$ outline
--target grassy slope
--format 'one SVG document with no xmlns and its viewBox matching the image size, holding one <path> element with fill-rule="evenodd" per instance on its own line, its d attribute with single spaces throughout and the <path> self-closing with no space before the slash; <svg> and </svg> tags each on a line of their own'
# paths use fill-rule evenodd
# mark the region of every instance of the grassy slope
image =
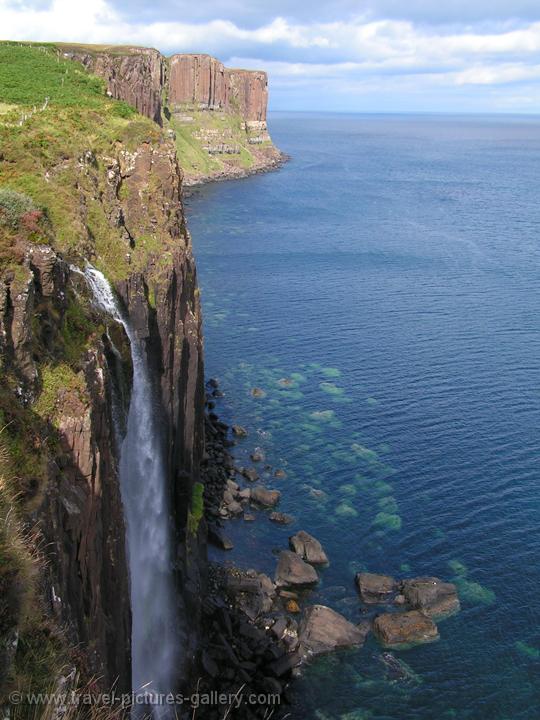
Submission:
<svg viewBox="0 0 540 720">
<path fill-rule="evenodd" d="M 127 104 L 107 98 L 103 80 L 90 75 L 79 64 L 64 59 L 61 52 L 53 46 L 40 46 L 0 43 L 0 188 L 9 188 L 29 196 L 46 214 L 50 222 L 54 247 L 75 261 L 83 249 L 88 253 L 95 253 L 95 261 L 112 279 L 118 279 L 128 274 L 118 230 L 111 226 L 101 204 L 94 201 L 94 187 L 84 187 L 84 174 L 80 172 L 79 159 L 90 150 L 97 159 L 95 173 L 101 186 L 97 188 L 97 196 L 106 182 L 106 168 L 100 160 L 103 156 L 114 157 L 116 144 L 120 142 L 125 150 L 133 150 L 144 141 L 158 141 L 162 131 L 151 121 L 141 116 Z M 3 258 L 9 257 L 14 238 L 0 232 L 0 270 Z M 87 196 L 87 217 L 81 222 L 80 192 Z M 49 105 L 41 111 L 47 97 Z"/>
</svg>

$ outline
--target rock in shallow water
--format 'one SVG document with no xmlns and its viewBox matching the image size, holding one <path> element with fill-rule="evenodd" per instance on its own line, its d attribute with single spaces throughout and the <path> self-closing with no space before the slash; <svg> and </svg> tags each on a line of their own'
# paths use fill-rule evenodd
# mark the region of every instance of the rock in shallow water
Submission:
<svg viewBox="0 0 540 720">
<path fill-rule="evenodd" d="M 321 565 L 328 564 L 328 558 L 319 541 L 308 533 L 304 531 L 300 531 L 288 539 L 292 550 L 308 563 L 316 565 L 321 564 Z"/>
<path fill-rule="evenodd" d="M 460 605 L 456 587 L 454 584 L 444 582 L 435 577 L 421 577 L 402 581 L 402 593 L 406 601 L 411 608 L 420 610 L 431 617 L 440 618 L 451 614 L 460 610 Z"/>
<path fill-rule="evenodd" d="M 397 584 L 393 577 L 384 575 L 363 572 L 356 575 L 355 580 L 361 596 L 362 602 L 374 604 L 387 602 L 390 598 L 392 594 L 397 588 Z"/>
<path fill-rule="evenodd" d="M 279 512 L 273 512 L 269 514 L 269 518 L 272 522 L 285 525 L 290 524 L 294 521 L 294 517 L 285 513 Z"/>
<path fill-rule="evenodd" d="M 274 507 L 279 502 L 280 496 L 280 492 L 276 490 L 270 490 L 263 487 L 256 487 L 251 490 L 251 501 L 259 505 L 266 507 Z"/>
<path fill-rule="evenodd" d="M 318 582 L 318 576 L 316 570 L 310 565 L 304 562 L 296 553 L 289 551 L 282 551 L 279 556 L 277 570 L 276 568 L 275 579 L 277 587 L 306 586 L 313 585 Z"/>
<path fill-rule="evenodd" d="M 431 618 L 416 610 L 403 613 L 384 613 L 376 618 L 373 625 L 374 633 L 379 641 L 386 647 L 397 647 L 431 642 L 439 638 L 437 627 Z"/>
<path fill-rule="evenodd" d="M 315 605 L 306 610 L 299 627 L 300 652 L 304 655 L 317 655 L 330 652 L 338 648 L 362 646 L 368 631 L 365 627 L 359 628 L 331 609 L 322 605 Z"/>
<path fill-rule="evenodd" d="M 243 438 L 248 436 L 248 431 L 242 426 L 238 425 L 234 425 L 233 424 L 232 429 L 233 434 L 237 437 Z"/>
</svg>

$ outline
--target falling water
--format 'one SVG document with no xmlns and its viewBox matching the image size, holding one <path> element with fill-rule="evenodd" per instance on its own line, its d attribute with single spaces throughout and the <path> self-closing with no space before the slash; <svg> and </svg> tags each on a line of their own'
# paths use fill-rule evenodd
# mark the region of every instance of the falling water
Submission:
<svg viewBox="0 0 540 720">
<path fill-rule="evenodd" d="M 140 342 L 120 309 L 110 286 L 103 274 L 89 265 L 84 273 L 96 303 L 100 309 L 122 324 L 130 341 L 133 370 L 133 383 L 125 436 L 121 444 L 120 463 L 120 480 L 127 532 L 127 548 L 129 560 L 132 619 L 132 687 L 134 692 L 165 695 L 174 689 L 174 671 L 178 664 L 178 648 L 176 608 L 172 564 L 172 526 L 167 487 L 163 447 L 146 357 Z M 162 718 L 168 717 L 162 710 L 158 716 Z"/>
</svg>

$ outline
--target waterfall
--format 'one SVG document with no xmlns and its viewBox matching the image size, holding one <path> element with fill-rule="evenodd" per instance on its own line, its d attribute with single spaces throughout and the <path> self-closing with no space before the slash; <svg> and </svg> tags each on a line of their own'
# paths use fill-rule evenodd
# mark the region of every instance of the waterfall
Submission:
<svg viewBox="0 0 540 720">
<path fill-rule="evenodd" d="M 174 586 L 172 544 L 173 531 L 163 446 L 153 389 L 144 349 L 120 308 L 109 284 L 101 272 L 88 265 L 84 273 L 96 305 L 104 312 L 122 324 L 130 342 L 133 371 L 133 382 L 125 435 L 121 442 L 120 457 L 120 485 L 126 525 L 132 619 L 132 688 L 134 693 L 146 693 L 150 704 L 158 704 L 152 694 L 166 695 L 174 690 L 175 674 L 179 664 L 178 653 L 179 649 L 177 611 Z M 168 718 L 165 707 L 155 713 L 160 718 Z"/>
</svg>

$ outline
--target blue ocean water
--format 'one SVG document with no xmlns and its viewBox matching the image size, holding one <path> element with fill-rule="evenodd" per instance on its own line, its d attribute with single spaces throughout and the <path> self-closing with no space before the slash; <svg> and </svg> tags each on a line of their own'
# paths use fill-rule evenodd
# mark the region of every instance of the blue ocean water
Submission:
<svg viewBox="0 0 540 720">
<path fill-rule="evenodd" d="M 393 654 L 409 666 L 413 679 L 406 682 L 389 680 L 373 638 L 360 650 L 336 654 L 315 662 L 297 685 L 291 717 L 300 720 L 429 720 L 447 718 L 483 720 L 532 720 L 540 717 L 540 202 L 540 119 L 515 117 L 288 115 L 271 116 L 271 131 L 278 146 L 293 157 L 279 172 L 206 187 L 189 199 L 187 208 L 202 288 L 207 374 L 219 378 L 225 395 L 218 410 L 225 420 L 246 426 L 251 435 L 238 446 L 239 465 L 256 445 L 264 449 L 269 464 L 287 470 L 285 480 L 263 473 L 263 482 L 282 491 L 282 509 L 297 518 L 293 527 L 275 526 L 262 511 L 255 522 L 232 521 L 226 529 L 237 544 L 229 557 L 241 565 L 273 573 L 276 560 L 271 550 L 285 548 L 291 531 L 303 528 L 320 538 L 332 562 L 307 602 L 324 602 L 357 622 L 364 617 L 352 580 L 359 568 L 398 576 L 435 575 L 458 582 L 463 611 L 439 624 L 439 642 Z M 256 385 L 266 396 L 256 400 L 249 392 Z"/>
</svg>

